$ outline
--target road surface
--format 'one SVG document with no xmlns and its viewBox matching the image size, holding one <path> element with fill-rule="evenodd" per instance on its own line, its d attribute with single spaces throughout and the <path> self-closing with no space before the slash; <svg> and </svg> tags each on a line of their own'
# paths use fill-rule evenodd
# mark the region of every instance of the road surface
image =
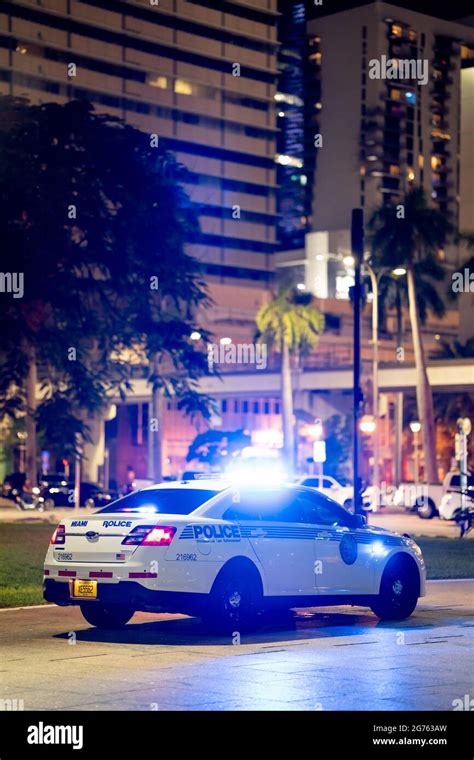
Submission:
<svg viewBox="0 0 474 760">
<path fill-rule="evenodd" d="M 401 623 L 380 623 L 368 610 L 339 608 L 301 611 L 293 618 L 270 621 L 260 633 L 237 640 L 213 638 L 203 633 L 199 620 L 177 615 L 136 614 L 126 628 L 118 632 L 105 632 L 89 627 L 76 608 L 61 609 L 54 606 L 0 611 L 0 700 L 15 700 L 22 709 L 87 710 L 379 710 L 450 710 L 474 697 L 473 641 L 474 637 L 474 581 L 432 581 L 414 616 Z"/>
</svg>

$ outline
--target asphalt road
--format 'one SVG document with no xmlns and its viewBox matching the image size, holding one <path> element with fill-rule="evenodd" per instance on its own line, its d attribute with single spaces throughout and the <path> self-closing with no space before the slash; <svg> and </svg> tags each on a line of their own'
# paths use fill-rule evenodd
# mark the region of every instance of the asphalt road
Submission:
<svg viewBox="0 0 474 760">
<path fill-rule="evenodd" d="M 474 581 L 428 582 L 428 593 L 410 619 L 401 623 L 380 623 L 368 610 L 339 608 L 298 611 L 297 617 L 271 621 L 257 634 L 242 638 L 241 643 L 205 636 L 198 620 L 181 616 L 137 613 L 122 632 L 102 632 L 90 627 L 75 608 L 61 609 L 54 606 L 0 611 L 0 699 L 23 700 L 22 709 L 89 710 L 366 710 L 452 710 L 454 700 L 466 702 L 474 697 L 473 641 L 474 637 Z"/>
</svg>

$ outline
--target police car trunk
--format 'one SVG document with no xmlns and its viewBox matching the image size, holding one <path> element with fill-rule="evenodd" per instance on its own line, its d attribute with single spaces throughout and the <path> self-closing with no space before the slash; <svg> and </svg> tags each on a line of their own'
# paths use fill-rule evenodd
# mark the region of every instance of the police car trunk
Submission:
<svg viewBox="0 0 474 760">
<path fill-rule="evenodd" d="M 165 562 L 174 539 L 189 522 L 189 514 L 215 495 L 220 490 L 201 487 L 186 489 L 156 487 L 131 494 L 92 515 L 71 517 L 61 521 L 52 536 L 44 567 L 44 595 L 46 600 L 62 604 L 76 604 L 95 600 L 134 603 L 139 609 L 158 601 L 142 591 L 173 591 L 174 580 L 170 562 Z M 163 508 L 169 509 L 168 513 L 160 513 Z M 176 513 L 170 510 L 174 506 Z"/>
</svg>

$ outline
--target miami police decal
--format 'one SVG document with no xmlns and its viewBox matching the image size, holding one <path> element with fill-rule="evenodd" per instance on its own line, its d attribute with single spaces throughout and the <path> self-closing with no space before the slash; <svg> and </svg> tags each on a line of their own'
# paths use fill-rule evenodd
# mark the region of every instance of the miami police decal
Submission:
<svg viewBox="0 0 474 760">
<path fill-rule="evenodd" d="M 341 540 L 339 546 L 339 550 L 342 558 L 344 562 L 348 565 L 354 564 L 357 558 L 358 554 L 358 550 L 357 543 L 354 537 L 350 535 L 345 535 Z"/>
<path fill-rule="evenodd" d="M 180 535 L 180 539 L 195 539 L 197 543 L 227 543 L 238 542 L 241 540 L 240 527 L 233 525 L 211 525 L 188 525 Z"/>
</svg>

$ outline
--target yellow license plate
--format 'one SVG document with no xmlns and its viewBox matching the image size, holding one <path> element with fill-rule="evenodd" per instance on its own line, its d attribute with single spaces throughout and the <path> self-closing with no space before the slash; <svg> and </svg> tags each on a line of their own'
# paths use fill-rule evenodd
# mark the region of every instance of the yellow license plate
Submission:
<svg viewBox="0 0 474 760">
<path fill-rule="evenodd" d="M 71 598 L 97 599 L 97 580 L 82 580 L 76 579 L 71 582 Z"/>
</svg>

